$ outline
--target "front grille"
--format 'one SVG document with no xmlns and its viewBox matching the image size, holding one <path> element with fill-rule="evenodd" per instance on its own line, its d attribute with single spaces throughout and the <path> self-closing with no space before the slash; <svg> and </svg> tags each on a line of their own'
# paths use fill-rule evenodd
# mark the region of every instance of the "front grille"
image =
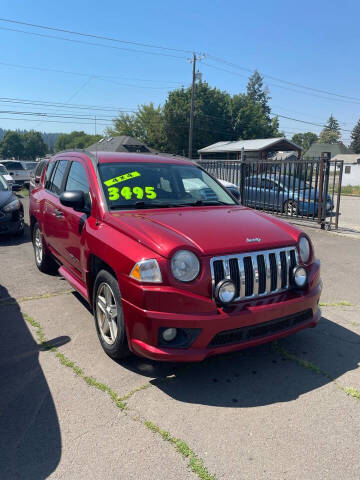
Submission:
<svg viewBox="0 0 360 480">
<path fill-rule="evenodd" d="M 209 345 L 209 347 L 230 345 L 233 344 L 237 344 L 256 339 L 264 338 L 271 335 L 288 330 L 294 327 L 311 320 L 313 316 L 312 310 L 309 309 L 304 311 L 285 317 L 251 326 L 244 327 L 237 329 L 224 331 L 217 334 L 212 340 Z"/>
<path fill-rule="evenodd" d="M 216 285 L 223 279 L 231 279 L 234 283 L 236 287 L 236 296 L 235 301 L 267 295 L 289 289 L 291 287 L 290 272 L 298 264 L 298 255 L 296 247 L 286 247 L 286 248 L 263 251 L 251 253 L 237 254 L 212 258 L 210 262 L 211 265 L 213 294 L 214 295 Z"/>
</svg>

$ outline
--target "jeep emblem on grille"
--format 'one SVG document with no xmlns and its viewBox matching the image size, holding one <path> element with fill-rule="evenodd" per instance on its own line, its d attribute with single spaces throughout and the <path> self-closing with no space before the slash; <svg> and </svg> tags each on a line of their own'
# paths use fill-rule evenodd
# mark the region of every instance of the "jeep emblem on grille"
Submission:
<svg viewBox="0 0 360 480">
<path fill-rule="evenodd" d="M 261 238 L 257 237 L 253 238 L 247 238 L 246 241 L 248 243 L 252 243 L 257 242 L 257 243 L 261 242 Z"/>
</svg>

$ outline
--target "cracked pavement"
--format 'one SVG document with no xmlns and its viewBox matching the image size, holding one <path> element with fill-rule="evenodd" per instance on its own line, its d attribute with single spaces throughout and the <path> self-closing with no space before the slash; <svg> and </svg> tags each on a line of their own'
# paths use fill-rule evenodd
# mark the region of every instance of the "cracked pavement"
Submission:
<svg viewBox="0 0 360 480">
<path fill-rule="evenodd" d="M 326 376 L 283 357 L 270 344 L 229 355 L 211 358 L 200 364 L 165 364 L 134 357 L 123 363 L 117 363 L 105 355 L 98 341 L 91 313 L 78 294 L 69 292 L 69 285 L 61 277 L 44 275 L 36 270 L 30 239 L 0 239 L 0 457 L 1 479 L 73 479 L 180 479 L 201 478 L 188 467 L 188 460 L 176 451 L 173 445 L 145 427 L 144 421 L 148 420 L 186 443 L 203 461 L 209 472 L 218 479 L 344 479 L 360 477 L 358 446 L 360 442 L 360 400 L 344 393 L 339 387 L 360 389 L 360 292 L 358 284 L 359 241 L 310 228 L 306 231 L 311 237 L 322 263 L 324 287 L 322 302 L 333 303 L 348 301 L 352 306 L 322 307 L 323 316 L 317 328 L 306 330 L 278 342 L 286 352 L 319 368 Z M 121 411 L 106 393 L 88 385 L 69 368 L 61 364 L 54 353 L 39 346 L 36 330 L 24 320 L 24 313 L 40 324 L 47 339 L 88 375 L 111 388 L 120 398 L 148 383 L 148 388 L 134 392 L 126 401 L 128 409 Z"/>
</svg>

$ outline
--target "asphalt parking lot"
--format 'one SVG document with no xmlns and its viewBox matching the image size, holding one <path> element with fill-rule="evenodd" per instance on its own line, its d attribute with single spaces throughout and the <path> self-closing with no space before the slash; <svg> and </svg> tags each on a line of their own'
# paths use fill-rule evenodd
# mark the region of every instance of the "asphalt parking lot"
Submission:
<svg viewBox="0 0 360 480">
<path fill-rule="evenodd" d="M 123 363 L 116 363 L 104 354 L 98 341 L 91 313 L 82 300 L 61 277 L 44 275 L 36 269 L 28 231 L 23 239 L 0 239 L 0 479 L 13 479 L 155 479 L 341 479 L 360 478 L 359 444 L 360 439 L 360 292 L 358 276 L 360 260 L 360 240 L 311 228 L 307 228 L 321 262 L 324 285 L 322 318 L 317 328 L 306 330 L 279 342 L 220 357 L 213 357 L 200 364 L 161 364 L 134 357 Z"/>
</svg>

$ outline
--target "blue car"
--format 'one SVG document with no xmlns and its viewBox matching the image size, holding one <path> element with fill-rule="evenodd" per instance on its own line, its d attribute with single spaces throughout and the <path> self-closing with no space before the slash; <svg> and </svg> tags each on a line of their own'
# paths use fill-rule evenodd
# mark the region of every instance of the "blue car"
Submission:
<svg viewBox="0 0 360 480">
<path fill-rule="evenodd" d="M 256 208 L 257 207 L 267 210 L 281 212 L 291 216 L 295 216 L 299 215 L 306 216 L 317 216 L 319 204 L 319 190 L 312 187 L 306 182 L 294 176 L 286 175 L 279 176 L 271 175 L 260 175 L 256 176 L 250 176 L 245 178 L 243 192 L 244 197 L 243 202 L 245 205 Z M 330 195 L 324 196 L 322 200 L 326 201 L 326 216 L 330 215 L 334 207 Z"/>
</svg>

